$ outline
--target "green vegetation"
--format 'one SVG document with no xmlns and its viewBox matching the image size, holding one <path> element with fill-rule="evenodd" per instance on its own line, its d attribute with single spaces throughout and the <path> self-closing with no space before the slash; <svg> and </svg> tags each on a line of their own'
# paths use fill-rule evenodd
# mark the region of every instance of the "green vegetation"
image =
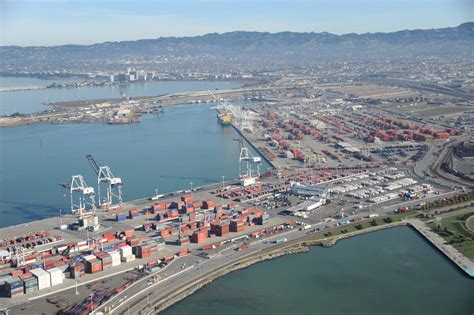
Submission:
<svg viewBox="0 0 474 315">
<path fill-rule="evenodd" d="M 442 237 L 449 244 L 450 244 L 461 252 L 465 256 L 470 259 L 474 259 L 474 234 L 467 229 L 465 225 L 468 218 L 474 215 L 472 212 L 467 214 L 455 215 L 444 218 L 438 222 L 430 222 L 428 225 L 431 229 Z"/>
<path fill-rule="evenodd" d="M 438 200 L 431 202 L 425 203 L 421 208 L 421 210 L 428 210 L 450 206 L 469 201 L 474 200 L 474 192 L 471 192 L 466 194 L 453 196 L 451 197 Z"/>
<path fill-rule="evenodd" d="M 474 215 L 471 215 L 466 221 L 466 226 L 469 232 L 474 233 Z"/>
<path fill-rule="evenodd" d="M 368 221 L 368 220 L 363 221 L 358 224 L 353 224 L 340 226 L 333 228 L 329 231 L 328 231 L 323 234 L 317 234 L 310 240 L 318 240 L 331 237 L 362 230 L 368 228 L 376 226 L 380 226 L 386 224 L 400 221 L 407 218 L 415 217 L 417 214 L 413 212 L 406 212 L 392 215 L 388 217 L 382 218 L 376 218 L 372 220 Z"/>
</svg>

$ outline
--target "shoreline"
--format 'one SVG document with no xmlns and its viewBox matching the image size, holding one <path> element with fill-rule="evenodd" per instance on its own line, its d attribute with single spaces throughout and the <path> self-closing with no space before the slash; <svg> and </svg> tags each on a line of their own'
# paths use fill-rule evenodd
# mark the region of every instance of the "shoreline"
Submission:
<svg viewBox="0 0 474 315">
<path fill-rule="evenodd" d="M 53 86 L 9 86 L 0 88 L 0 93 L 9 92 L 54 89 L 79 89 L 83 88 L 106 87 L 125 85 L 142 84 L 158 82 L 220 82 L 227 83 L 227 82 L 240 84 L 241 86 L 245 86 L 250 83 L 261 83 L 260 80 L 230 79 L 154 79 L 146 80 L 124 81 L 125 82 L 117 81 L 109 81 L 108 79 L 96 80 L 92 78 L 78 78 L 78 81 L 73 81 L 70 85 L 66 84 L 62 86 L 61 81 L 69 80 L 72 78 L 43 78 L 32 76 L 8 76 L 0 75 L 3 78 L 21 78 L 34 79 L 48 81 L 57 81 L 61 85 Z"/>
<path fill-rule="evenodd" d="M 81 118 L 81 120 L 66 120 L 75 108 L 82 109 L 94 102 L 98 104 L 106 103 L 110 103 L 108 106 L 113 109 L 119 109 L 124 100 L 120 98 L 106 98 L 102 99 L 96 99 L 69 101 L 48 103 L 44 104 L 48 108 L 42 111 L 29 113 L 16 113 L 0 115 L 0 128 L 7 128 L 39 124 L 59 125 L 66 124 L 72 124 L 107 123 L 111 117 L 105 116 L 100 119 Z M 148 104 L 148 102 L 160 102 L 160 107 L 165 108 L 169 108 L 182 105 L 192 104 L 199 105 L 212 104 L 209 92 L 203 91 L 187 91 L 185 92 L 175 92 L 160 95 L 135 97 L 132 99 L 140 103 L 140 110 L 135 114 L 142 114 L 150 108 L 157 106 Z M 241 87 L 237 88 L 214 90 L 214 93 L 223 97 L 227 97 L 234 101 L 241 100 L 243 93 L 250 91 L 259 90 L 259 88 Z M 128 121 L 127 124 L 139 123 L 139 121 Z"/>
<path fill-rule="evenodd" d="M 271 161 L 268 158 L 263 152 L 255 146 L 253 142 L 248 139 L 246 135 L 238 128 L 235 126 L 233 122 L 231 122 L 231 125 L 234 130 L 248 143 L 252 146 L 252 147 L 260 156 L 264 158 L 267 163 L 274 169 L 278 169 L 276 165 Z"/>
<path fill-rule="evenodd" d="M 426 241 L 434 249 L 441 253 L 454 267 L 467 276 L 473 277 L 469 272 L 456 263 L 447 253 L 437 246 L 411 222 L 408 220 L 403 220 L 352 232 L 336 236 L 319 239 L 314 239 L 314 235 L 308 235 L 301 238 L 284 244 L 278 245 L 261 252 L 251 254 L 236 261 L 223 266 L 217 270 L 209 272 L 186 284 L 181 288 L 172 292 L 165 297 L 154 301 L 140 310 L 140 314 L 157 314 L 161 312 L 186 298 L 213 281 L 234 271 L 246 268 L 258 263 L 284 256 L 302 253 L 309 252 L 311 246 L 320 246 L 324 248 L 335 246 L 338 241 L 384 230 L 404 226 L 408 227 L 415 232 Z M 144 300 L 139 300 L 129 307 L 134 308 Z"/>
<path fill-rule="evenodd" d="M 284 256 L 308 252 L 311 246 L 321 246 L 325 248 L 334 246 L 340 240 L 392 228 L 410 225 L 405 221 L 399 221 L 397 222 L 389 223 L 382 226 L 378 226 L 341 235 L 334 237 L 312 240 L 315 235 L 308 235 L 296 240 L 280 245 L 278 245 L 261 252 L 253 254 L 223 266 L 219 270 L 212 271 L 185 285 L 181 288 L 173 292 L 165 297 L 152 302 L 150 306 L 144 308 L 139 312 L 142 314 L 157 314 L 161 312 L 189 296 L 213 281 L 234 271 L 246 268 L 258 263 Z M 131 308 L 141 303 L 142 299 L 131 305 Z"/>
</svg>

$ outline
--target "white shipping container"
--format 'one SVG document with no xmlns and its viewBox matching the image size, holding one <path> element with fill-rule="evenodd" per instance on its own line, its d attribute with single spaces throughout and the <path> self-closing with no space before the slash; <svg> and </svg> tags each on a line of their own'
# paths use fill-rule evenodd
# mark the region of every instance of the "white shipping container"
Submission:
<svg viewBox="0 0 474 315">
<path fill-rule="evenodd" d="M 48 271 L 48 272 L 50 275 L 51 286 L 54 286 L 63 283 L 63 272 L 58 268 L 53 268 L 49 270 Z"/>
<path fill-rule="evenodd" d="M 112 259 L 112 265 L 113 267 L 117 266 L 121 264 L 121 259 L 120 252 L 118 251 L 109 252 L 109 253 Z"/>
<path fill-rule="evenodd" d="M 44 270 L 40 268 L 37 268 L 30 271 L 38 280 L 38 288 L 39 290 L 50 287 L 51 286 L 50 275 L 49 273 Z"/>
<path fill-rule="evenodd" d="M 125 257 L 132 255 L 132 247 L 130 246 L 125 246 L 120 248 L 120 253 L 122 258 Z"/>
<path fill-rule="evenodd" d="M 88 261 L 98 258 L 94 255 L 85 255 L 87 256 L 83 256 L 83 259 L 87 261 Z"/>
<path fill-rule="evenodd" d="M 130 262 L 135 260 L 135 255 L 130 255 L 128 256 L 122 257 L 122 261 L 126 263 Z"/>
</svg>

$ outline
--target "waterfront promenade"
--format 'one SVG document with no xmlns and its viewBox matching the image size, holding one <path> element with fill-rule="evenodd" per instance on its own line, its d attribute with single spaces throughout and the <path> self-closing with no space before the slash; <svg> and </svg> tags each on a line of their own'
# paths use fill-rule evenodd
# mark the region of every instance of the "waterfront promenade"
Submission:
<svg viewBox="0 0 474 315">
<path fill-rule="evenodd" d="M 429 227 L 425 225 L 422 221 L 415 219 L 410 219 L 406 222 L 411 226 L 423 236 L 434 246 L 440 251 L 468 275 L 474 279 L 474 263 L 449 244 L 446 244 L 443 238 L 437 234 L 431 231 Z"/>
</svg>

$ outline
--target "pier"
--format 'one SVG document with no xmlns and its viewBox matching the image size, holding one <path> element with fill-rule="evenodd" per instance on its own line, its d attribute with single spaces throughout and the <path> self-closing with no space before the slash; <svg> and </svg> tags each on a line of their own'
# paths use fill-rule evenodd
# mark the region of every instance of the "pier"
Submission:
<svg viewBox="0 0 474 315">
<path fill-rule="evenodd" d="M 419 220 L 413 219 L 408 220 L 408 225 L 414 229 L 435 247 L 441 252 L 453 263 L 466 273 L 469 277 L 474 278 L 474 263 L 463 255 L 451 245 L 445 243 L 445 241 L 442 237 L 435 233 L 430 230 L 424 223 Z"/>
</svg>

